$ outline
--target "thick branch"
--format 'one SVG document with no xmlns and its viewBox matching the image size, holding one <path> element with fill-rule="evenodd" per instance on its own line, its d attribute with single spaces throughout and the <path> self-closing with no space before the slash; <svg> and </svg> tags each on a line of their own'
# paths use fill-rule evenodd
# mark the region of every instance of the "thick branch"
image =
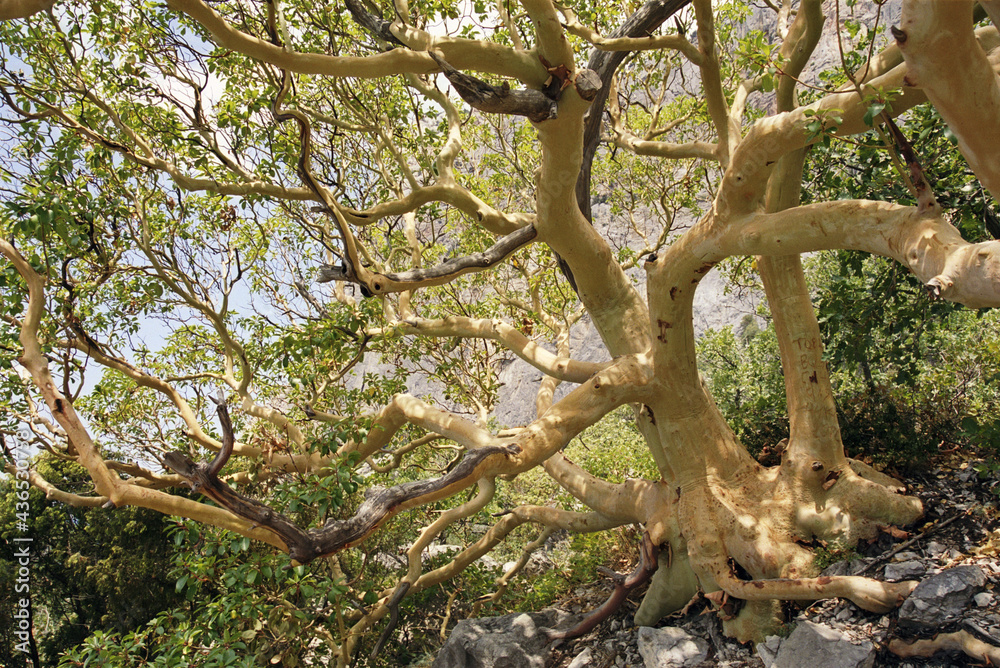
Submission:
<svg viewBox="0 0 1000 668">
<path fill-rule="evenodd" d="M 907 65 L 906 84 L 921 88 L 957 137 L 959 148 L 982 183 L 994 197 L 1000 199 L 1000 110 L 1000 80 L 986 54 L 977 42 L 973 27 L 973 4 L 971 0 L 907 0 L 903 5 L 900 29 L 893 31 Z"/>
<path fill-rule="evenodd" d="M 340 56 L 292 51 L 270 43 L 236 29 L 206 3 L 199 0 L 168 0 L 168 7 L 186 14 L 209 31 L 217 44 L 287 71 L 303 74 L 318 74 L 339 77 L 378 78 L 402 73 L 429 74 L 438 70 L 438 66 L 425 50 L 433 48 L 439 50 L 456 66 L 516 78 L 522 81 L 535 81 L 542 72 L 536 60 L 527 52 L 520 52 L 499 44 L 443 37 L 434 37 L 415 29 L 396 30 L 394 34 L 410 46 L 364 57 Z"/>
<path fill-rule="evenodd" d="M 508 84 L 493 86 L 477 78 L 460 72 L 434 53 L 429 53 L 464 101 L 477 110 L 490 113 L 525 116 L 535 123 L 558 117 L 557 99 L 550 98 L 539 90 L 527 89 L 511 90 Z"/>
<path fill-rule="evenodd" d="M 535 239 L 537 232 L 533 225 L 529 225 L 506 236 L 484 252 L 454 258 L 431 268 L 421 268 L 399 273 L 371 273 L 367 285 L 373 294 L 386 294 L 445 284 L 464 274 L 479 272 L 499 264 L 519 248 L 526 245 Z M 317 282 L 346 281 L 365 285 L 347 264 L 339 266 L 321 265 Z"/>
<path fill-rule="evenodd" d="M 406 483 L 388 489 L 368 490 L 367 498 L 351 519 L 330 521 L 322 528 L 303 531 L 283 515 L 265 505 L 241 495 L 210 473 L 214 466 L 194 463 L 180 452 L 169 452 L 163 461 L 180 475 L 192 483 L 192 487 L 233 513 L 255 524 L 269 529 L 279 535 L 287 546 L 290 557 L 300 563 L 306 563 L 360 543 L 390 517 L 406 509 L 447 497 L 467 487 L 483 476 L 483 472 L 499 460 L 504 460 L 521 450 L 516 446 L 488 446 L 468 452 L 452 470 L 438 479 Z"/>
<path fill-rule="evenodd" d="M 49 9 L 55 4 L 55 0 L 0 0 L 0 21 L 26 18 L 35 14 Z"/>
<path fill-rule="evenodd" d="M 916 208 L 878 202 L 844 200 L 803 206 L 776 213 L 753 215 L 731 232 L 723 243 L 724 255 L 747 254 L 777 255 L 835 248 L 861 250 L 893 258 L 908 267 L 935 297 L 940 297 L 975 308 L 1000 305 L 1000 242 L 993 241 L 971 244 L 965 241 L 957 230 L 941 216 L 923 214 Z M 719 256 L 709 252 L 710 258 Z"/>
</svg>

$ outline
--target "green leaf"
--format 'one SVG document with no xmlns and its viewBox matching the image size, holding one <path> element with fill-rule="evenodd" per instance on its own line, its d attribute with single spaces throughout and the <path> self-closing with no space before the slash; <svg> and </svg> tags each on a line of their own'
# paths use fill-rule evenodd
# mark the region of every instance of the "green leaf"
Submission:
<svg viewBox="0 0 1000 668">
<path fill-rule="evenodd" d="M 868 108 L 863 118 L 864 123 L 869 126 L 874 127 L 875 121 L 875 117 L 881 113 L 885 108 L 885 102 L 873 102 Z"/>
</svg>

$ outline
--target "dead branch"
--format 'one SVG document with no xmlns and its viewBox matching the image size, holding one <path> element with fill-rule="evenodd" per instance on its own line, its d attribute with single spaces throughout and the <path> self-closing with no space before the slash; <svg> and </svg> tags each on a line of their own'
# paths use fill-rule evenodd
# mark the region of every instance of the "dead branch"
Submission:
<svg viewBox="0 0 1000 668">
<path fill-rule="evenodd" d="M 234 438 L 226 404 L 220 401 L 216 406 L 224 436 L 224 446 L 211 464 L 195 463 L 183 453 L 176 451 L 167 453 L 163 459 L 164 464 L 188 481 L 192 489 L 201 493 L 238 516 L 276 533 L 287 546 L 289 555 L 298 563 L 306 563 L 360 543 L 390 517 L 407 508 L 458 492 L 479 479 L 481 470 L 496 458 L 506 458 L 520 452 L 519 446 L 486 446 L 470 451 L 448 473 L 434 480 L 408 482 L 388 489 L 371 489 L 355 515 L 347 520 L 330 520 L 323 527 L 306 531 L 301 529 L 285 516 L 266 505 L 238 493 L 216 476 L 228 459 L 226 443 L 231 443 Z"/>
<path fill-rule="evenodd" d="M 504 237 L 486 251 L 451 259 L 431 268 L 419 268 L 399 273 L 373 274 L 372 284 L 378 294 L 390 291 L 401 291 L 421 287 L 440 285 L 464 274 L 489 268 L 503 261 L 516 250 L 534 240 L 538 233 L 533 225 L 528 225 Z M 346 281 L 365 285 L 347 263 L 338 266 L 328 265 L 321 265 L 317 282 Z M 387 281 L 393 285 L 389 287 Z"/>
<path fill-rule="evenodd" d="M 463 100 L 477 110 L 490 113 L 525 116 L 535 123 L 558 117 L 558 96 L 554 100 L 540 90 L 526 89 L 512 90 L 506 82 L 501 86 L 494 86 L 472 76 L 463 73 L 454 68 L 435 53 L 429 52 L 430 56 L 438 65 Z"/>
</svg>

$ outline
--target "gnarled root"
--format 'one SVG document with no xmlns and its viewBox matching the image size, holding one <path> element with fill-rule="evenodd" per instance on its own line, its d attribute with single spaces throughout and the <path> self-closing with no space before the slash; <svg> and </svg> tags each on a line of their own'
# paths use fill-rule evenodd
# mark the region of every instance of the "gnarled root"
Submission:
<svg viewBox="0 0 1000 668">
<path fill-rule="evenodd" d="M 768 600 L 772 599 L 796 601 L 804 600 L 809 601 L 834 597 L 847 598 L 863 609 L 877 613 L 885 613 L 899 606 L 918 584 L 914 581 L 891 583 L 855 576 L 823 576 L 815 578 L 781 579 L 742 581 L 729 572 L 717 575 L 716 580 L 720 587 L 733 597 L 749 600 Z"/>
<path fill-rule="evenodd" d="M 922 514 L 919 501 L 901 495 L 899 484 L 888 479 L 865 480 L 848 467 L 838 467 L 832 484 L 809 485 L 809 480 L 781 474 L 777 469 L 750 468 L 728 480 L 705 479 L 681 489 L 676 514 L 682 534 L 674 548 L 674 564 L 655 573 L 650 589 L 636 616 L 637 624 L 650 624 L 680 607 L 698 587 L 720 606 L 727 633 L 743 641 L 762 638 L 780 623 L 780 601 L 807 601 L 838 597 L 849 599 L 865 610 L 884 613 L 900 605 L 917 584 L 913 582 L 889 583 L 857 576 L 819 576 L 808 544 L 813 538 L 843 540 L 848 545 L 888 524 L 911 522 Z M 811 467 L 819 474 L 827 474 L 825 467 Z"/>
<path fill-rule="evenodd" d="M 916 657 L 929 657 L 939 651 L 961 651 L 974 659 L 985 662 L 991 665 L 1000 665 L 1000 648 L 986 643 L 976 638 L 966 631 L 957 632 L 937 635 L 932 639 L 919 640 L 909 643 L 900 639 L 894 639 L 889 643 L 888 648 L 891 652 L 903 658 Z"/>
<path fill-rule="evenodd" d="M 700 589 L 698 579 L 691 567 L 683 541 L 678 541 L 682 544 L 671 550 L 662 550 L 658 558 L 658 567 L 651 579 L 650 586 L 634 617 L 635 625 L 640 626 L 651 626 L 664 617 L 682 609 Z"/>
<path fill-rule="evenodd" d="M 611 573 L 614 583 L 614 590 L 611 596 L 600 606 L 587 615 L 578 625 L 565 631 L 550 634 L 551 639 L 569 639 L 578 637 L 587 633 L 607 618 L 622 605 L 629 592 L 647 581 L 658 568 L 659 547 L 652 542 L 649 532 L 644 532 L 640 552 L 640 561 L 632 572 L 627 576 Z"/>
</svg>

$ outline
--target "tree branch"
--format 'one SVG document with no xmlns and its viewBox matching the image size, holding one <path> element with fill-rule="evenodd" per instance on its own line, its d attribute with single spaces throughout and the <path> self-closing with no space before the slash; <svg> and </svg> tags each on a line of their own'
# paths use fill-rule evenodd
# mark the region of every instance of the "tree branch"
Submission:
<svg viewBox="0 0 1000 668">
<path fill-rule="evenodd" d="M 401 46 L 405 46 L 390 30 L 391 23 L 367 11 L 360 0 L 345 0 L 345 4 L 356 23 L 387 43 Z"/>
<path fill-rule="evenodd" d="M 576 197 L 579 208 L 588 220 L 592 220 L 591 197 L 591 181 L 593 160 L 600 142 L 602 121 L 611 86 L 611 82 L 618 68 L 628 55 L 627 51 L 603 51 L 595 50 L 590 57 L 587 68 L 597 73 L 602 85 L 593 101 L 585 119 L 583 142 L 583 158 L 576 186 Z M 610 35 L 609 39 L 626 38 L 640 38 L 648 35 L 674 14 L 688 4 L 691 0 L 650 0 L 621 26 Z"/>
<path fill-rule="evenodd" d="M 558 100 L 546 96 L 542 91 L 530 89 L 511 90 L 508 84 L 493 86 L 477 78 L 458 71 L 435 53 L 429 52 L 430 57 L 436 62 L 462 99 L 475 109 L 488 113 L 526 116 L 532 122 L 541 122 L 558 116 Z"/>
<path fill-rule="evenodd" d="M 907 0 L 903 5 L 900 28 L 894 34 L 907 66 L 906 85 L 920 87 L 957 137 L 960 149 L 981 182 L 994 197 L 1000 200 L 1000 161 L 997 150 L 1000 145 L 1000 81 L 989 58 L 977 42 L 973 26 L 973 4 L 971 0 L 950 0 L 946 2 L 926 0 Z"/>
<path fill-rule="evenodd" d="M 580 637 L 591 631 L 612 614 L 622 605 L 630 592 L 649 581 L 658 566 L 659 547 L 653 543 L 648 531 L 642 534 L 639 562 L 631 573 L 627 576 L 608 571 L 613 581 L 614 590 L 610 597 L 600 606 L 587 615 L 578 625 L 565 631 L 550 633 L 549 639 L 568 639 Z"/>
<path fill-rule="evenodd" d="M 376 78 L 405 73 L 432 74 L 439 68 L 426 51 L 432 48 L 439 50 L 456 66 L 514 78 L 523 81 L 537 81 L 541 71 L 531 55 L 495 43 L 485 44 L 479 41 L 432 36 L 422 31 L 406 27 L 393 33 L 411 48 L 399 48 L 371 56 L 340 56 L 292 51 L 237 30 L 218 13 L 202 0 L 168 0 L 167 7 L 184 13 L 208 30 L 218 45 L 287 71 L 303 74 L 316 74 L 339 77 Z"/>
<path fill-rule="evenodd" d="M 38 13 L 49 9 L 55 4 L 56 0 L 0 0 L 0 21 L 26 18 Z"/>
<path fill-rule="evenodd" d="M 464 274 L 476 273 L 497 265 L 518 249 L 534 240 L 538 234 L 534 226 L 529 225 L 506 236 L 484 252 L 454 258 L 431 268 L 420 268 L 398 273 L 371 273 L 367 284 L 375 294 L 386 294 L 445 284 Z M 321 265 L 317 282 L 345 281 L 365 285 L 346 263 L 338 267 L 330 265 Z"/>
</svg>

